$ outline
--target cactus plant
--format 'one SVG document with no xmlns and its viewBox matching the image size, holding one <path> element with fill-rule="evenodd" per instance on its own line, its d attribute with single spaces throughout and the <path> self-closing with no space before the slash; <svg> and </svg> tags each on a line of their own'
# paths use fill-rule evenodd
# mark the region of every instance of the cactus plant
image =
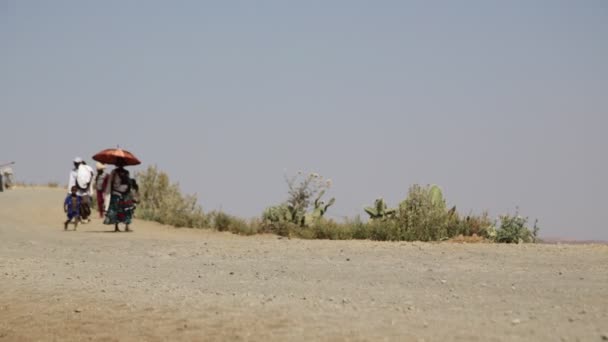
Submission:
<svg viewBox="0 0 608 342">
<path fill-rule="evenodd" d="M 263 220 L 273 223 L 290 222 L 300 226 L 303 226 L 314 223 L 323 217 L 329 207 L 335 203 L 335 198 L 331 198 L 328 203 L 326 203 L 320 199 L 324 195 L 325 191 L 321 191 L 314 202 L 314 207 L 311 212 L 304 212 L 302 208 L 298 208 L 286 203 L 279 205 L 266 208 L 262 216 Z"/>
<path fill-rule="evenodd" d="M 436 206 L 441 205 L 445 205 L 445 202 L 443 198 L 442 192 L 440 187 L 436 185 L 432 185 L 429 190 L 431 198 L 431 203 Z"/>
<path fill-rule="evenodd" d="M 292 212 L 285 203 L 281 205 L 272 206 L 265 209 L 262 216 L 263 220 L 275 223 L 278 222 L 293 222 L 293 217 Z"/>
<path fill-rule="evenodd" d="M 365 212 L 370 216 L 370 219 L 386 219 L 394 216 L 396 209 L 388 209 L 386 204 L 382 198 L 375 199 L 374 206 L 364 208 Z"/>
<path fill-rule="evenodd" d="M 325 193 L 324 189 L 318 195 L 314 202 L 314 206 L 313 210 L 305 215 L 305 220 L 304 225 L 310 224 L 315 222 L 321 219 L 324 215 L 329 207 L 335 203 L 335 198 L 331 198 L 327 204 L 320 199 Z"/>
<path fill-rule="evenodd" d="M 335 198 L 330 199 L 328 203 L 323 202 L 321 199 L 325 192 L 332 184 L 331 180 L 325 179 L 317 173 L 311 173 L 307 176 L 302 176 L 302 172 L 298 172 L 298 175 L 291 177 L 285 177 L 289 190 L 288 189 L 289 198 L 281 204 L 276 206 L 266 208 L 262 216 L 263 220 L 270 223 L 288 222 L 303 227 L 316 221 L 322 218 L 329 207 L 335 203 Z M 308 211 L 313 203 L 315 207 Z M 314 201 L 311 200 L 316 197 Z"/>
</svg>

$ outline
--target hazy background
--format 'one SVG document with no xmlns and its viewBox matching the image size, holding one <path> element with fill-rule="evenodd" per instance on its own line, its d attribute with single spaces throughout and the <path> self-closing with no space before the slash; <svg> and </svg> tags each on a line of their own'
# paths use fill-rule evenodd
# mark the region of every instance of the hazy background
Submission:
<svg viewBox="0 0 608 342">
<path fill-rule="evenodd" d="M 439 183 L 450 205 L 456 204 L 461 212 L 488 210 L 493 216 L 520 208 L 521 214 L 540 219 L 541 235 L 585 239 L 608 239 L 608 157 L 608 1 L 196 1 L 32 1 L 0 0 L 0 162 L 15 160 L 17 179 L 28 182 L 66 181 L 74 156 L 89 159 L 97 150 L 118 145 L 134 152 L 144 163 L 134 171 L 154 163 L 181 184 L 185 193 L 197 193 L 205 210 L 220 209 L 244 217 L 258 216 L 265 207 L 286 199 L 285 171 L 293 176 L 298 170 L 319 172 L 335 182 L 330 194 L 338 199 L 328 212 L 334 217 L 365 215 L 362 208 L 381 195 L 395 207 L 413 183 Z"/>
</svg>

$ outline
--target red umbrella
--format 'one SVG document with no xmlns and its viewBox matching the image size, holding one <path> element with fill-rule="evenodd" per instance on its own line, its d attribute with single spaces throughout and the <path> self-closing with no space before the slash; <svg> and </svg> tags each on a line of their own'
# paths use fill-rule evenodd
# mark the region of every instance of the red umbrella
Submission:
<svg viewBox="0 0 608 342">
<path fill-rule="evenodd" d="M 130 152 L 119 148 L 113 148 L 111 149 L 106 149 L 96 154 L 91 158 L 94 160 L 102 163 L 116 165 L 119 161 L 123 161 L 125 166 L 130 165 L 138 165 L 142 163 Z"/>
</svg>

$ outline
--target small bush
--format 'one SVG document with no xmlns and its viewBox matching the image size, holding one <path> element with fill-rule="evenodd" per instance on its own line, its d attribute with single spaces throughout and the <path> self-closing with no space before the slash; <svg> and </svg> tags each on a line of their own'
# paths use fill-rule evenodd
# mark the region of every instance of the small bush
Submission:
<svg viewBox="0 0 608 342">
<path fill-rule="evenodd" d="M 328 179 L 325 179 L 317 173 L 312 173 L 305 175 L 300 171 L 296 176 L 290 177 L 284 176 L 288 187 L 288 198 L 285 204 L 290 210 L 292 218 L 292 222 L 303 225 L 306 213 L 315 197 L 317 197 L 317 202 L 322 197 L 326 190 L 331 187 L 332 181 Z"/>
<path fill-rule="evenodd" d="M 301 227 L 294 223 L 287 221 L 281 221 L 273 222 L 263 221 L 262 226 L 262 231 L 279 235 L 280 236 L 291 237 L 293 236 L 298 237 L 302 237 L 302 234 L 300 234 Z"/>
<path fill-rule="evenodd" d="M 368 223 L 367 226 L 368 238 L 372 240 L 383 241 L 392 241 L 409 240 L 407 233 L 403 228 L 401 224 L 396 220 L 385 220 L 381 221 L 373 220 Z"/>
<path fill-rule="evenodd" d="M 413 241 L 413 240 L 428 241 L 436 241 L 449 238 L 448 231 L 449 214 L 446 208 L 445 202 L 439 192 L 439 200 L 436 193 L 437 187 L 422 187 L 418 185 L 413 185 L 408 192 L 408 196 L 399 206 L 396 219 L 398 223 L 398 231 L 392 232 L 390 234 L 391 239 Z"/>
<path fill-rule="evenodd" d="M 282 225 L 282 222 L 287 221 L 302 227 L 311 225 L 323 217 L 329 207 L 334 204 L 335 198 L 330 199 L 327 203 L 321 200 L 327 189 L 331 187 L 332 181 L 324 178 L 316 173 L 311 173 L 306 176 L 300 171 L 296 176 L 290 178 L 286 176 L 284 177 L 288 187 L 288 198 L 284 203 L 266 208 L 261 216 L 266 225 Z M 312 211 L 308 211 L 312 204 L 314 204 Z"/>
<path fill-rule="evenodd" d="M 281 205 L 272 206 L 265 209 L 262 215 L 262 220 L 268 222 L 293 222 L 293 216 L 287 204 L 279 204 Z"/>
<path fill-rule="evenodd" d="M 312 225 L 311 229 L 314 233 L 313 235 L 315 239 L 343 240 L 348 240 L 353 239 L 354 233 L 353 226 L 346 224 L 339 224 L 332 220 L 320 219 Z"/>
<path fill-rule="evenodd" d="M 461 218 L 455 211 L 448 220 L 448 236 L 451 238 L 458 236 L 471 237 L 476 236 L 488 239 L 492 239 L 495 237 L 494 222 L 489 217 L 488 213 L 485 212 L 478 216 L 471 214 L 465 217 Z"/>
<path fill-rule="evenodd" d="M 352 238 L 362 240 L 366 239 L 370 239 L 369 227 L 367 223 L 363 222 L 359 216 L 358 216 L 351 220 L 346 219 L 345 225 L 349 226 L 352 232 Z"/>
<path fill-rule="evenodd" d="M 169 177 L 166 173 L 158 171 L 155 166 L 150 166 L 146 171 L 136 174 L 136 176 L 139 187 L 140 202 L 137 211 L 138 217 L 143 219 L 179 227 L 203 228 L 208 226 L 209 222 L 201 207 L 197 203 L 196 197 L 192 195 L 182 195 L 178 184 L 174 183 L 170 183 Z"/>
<path fill-rule="evenodd" d="M 212 212 L 208 215 L 210 219 L 211 223 L 211 227 L 219 231 L 227 231 L 235 234 L 244 235 L 253 235 L 261 232 L 261 226 L 258 221 L 254 220 L 250 222 L 232 215 L 230 215 L 221 211 Z"/>
<path fill-rule="evenodd" d="M 233 225 L 233 217 L 223 212 L 219 211 L 220 212 L 213 212 L 209 214 L 211 221 L 211 226 L 215 229 L 219 231 L 227 231 L 229 230 L 231 225 Z"/>
<path fill-rule="evenodd" d="M 501 243 L 531 243 L 536 242 L 539 229 L 537 225 L 537 220 L 534 224 L 533 228 L 531 229 L 526 226 L 528 219 L 520 216 L 516 213 L 515 215 L 504 215 L 500 217 L 500 227 L 496 231 L 496 236 L 495 241 Z"/>
</svg>

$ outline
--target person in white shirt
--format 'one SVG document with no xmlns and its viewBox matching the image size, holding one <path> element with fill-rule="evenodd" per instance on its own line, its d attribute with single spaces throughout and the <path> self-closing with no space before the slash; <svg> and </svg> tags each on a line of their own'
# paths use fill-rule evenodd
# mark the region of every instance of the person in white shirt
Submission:
<svg viewBox="0 0 608 342">
<path fill-rule="evenodd" d="M 91 167 L 87 165 L 80 157 L 77 157 L 73 160 L 74 168 L 69 174 L 68 189 L 68 193 L 71 193 L 72 186 L 76 186 L 77 190 L 76 195 L 81 198 L 81 211 L 80 215 L 83 223 L 90 222 L 90 218 L 91 210 L 90 206 L 91 202 L 92 184 L 92 180 L 94 173 Z M 86 172 L 90 173 L 89 180 L 87 184 L 79 184 L 78 179 L 79 170 L 82 172 Z"/>
<path fill-rule="evenodd" d="M 73 161 L 74 168 L 70 171 L 67 189 L 67 194 L 71 194 L 71 190 L 73 186 L 76 186 L 77 178 L 77 174 L 78 168 L 82 162 L 82 160 L 80 157 L 76 157 Z M 82 196 L 83 192 L 82 190 L 78 189 L 77 194 L 78 196 Z"/>
</svg>

